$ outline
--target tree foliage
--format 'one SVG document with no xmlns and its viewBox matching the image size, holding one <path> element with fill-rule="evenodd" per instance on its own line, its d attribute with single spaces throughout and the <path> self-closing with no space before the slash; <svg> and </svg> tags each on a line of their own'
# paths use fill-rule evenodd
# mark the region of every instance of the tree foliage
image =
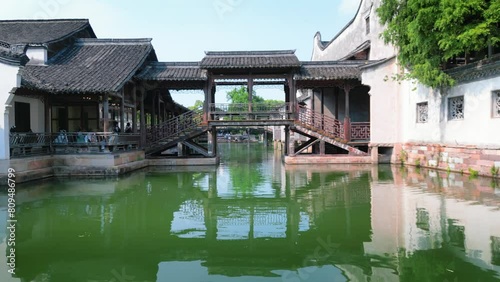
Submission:
<svg viewBox="0 0 500 282">
<path fill-rule="evenodd" d="M 398 48 L 398 60 L 401 65 L 410 69 L 409 77 L 418 79 L 421 83 L 431 87 L 451 86 L 454 82 L 452 78 L 443 71 L 447 61 L 455 56 L 459 56 L 470 52 L 484 50 L 489 45 L 498 46 L 500 39 L 499 23 L 500 17 L 500 1 L 496 0 L 383 0 L 377 11 L 381 23 L 388 25 L 382 35 L 386 43 L 391 43 Z"/>
<path fill-rule="evenodd" d="M 200 100 L 196 100 L 193 106 L 187 107 L 191 110 L 194 110 L 199 108 L 203 106 L 204 102 Z"/>
<path fill-rule="evenodd" d="M 239 103 L 244 104 L 248 103 L 248 91 L 246 87 L 242 86 L 240 88 L 236 88 L 226 93 L 226 100 L 232 103 L 239 104 Z M 271 105 L 280 105 L 284 103 L 283 101 L 270 99 L 265 99 L 260 96 L 256 95 L 256 91 L 252 91 L 252 103 L 263 103 Z"/>
<path fill-rule="evenodd" d="M 248 103 L 248 95 L 247 88 L 243 86 L 239 87 L 241 88 L 236 88 L 226 93 L 226 99 L 232 103 Z M 264 99 L 256 94 L 255 91 L 252 91 L 252 103 L 260 103 L 264 102 Z"/>
</svg>

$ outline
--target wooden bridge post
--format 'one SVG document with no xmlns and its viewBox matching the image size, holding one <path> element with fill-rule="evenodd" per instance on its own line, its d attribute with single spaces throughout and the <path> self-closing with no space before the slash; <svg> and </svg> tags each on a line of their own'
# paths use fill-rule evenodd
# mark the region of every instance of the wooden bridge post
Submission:
<svg viewBox="0 0 500 282">
<path fill-rule="evenodd" d="M 216 127 L 214 126 L 207 131 L 208 136 L 207 140 L 208 138 L 208 155 L 212 157 L 215 157 L 217 153 L 217 136 Z"/>
<path fill-rule="evenodd" d="M 288 156 L 290 151 L 289 152 L 290 135 L 290 131 L 289 126 L 285 126 L 284 133 L 285 131 L 285 138 L 284 151 L 284 155 L 287 156 Z"/>
</svg>

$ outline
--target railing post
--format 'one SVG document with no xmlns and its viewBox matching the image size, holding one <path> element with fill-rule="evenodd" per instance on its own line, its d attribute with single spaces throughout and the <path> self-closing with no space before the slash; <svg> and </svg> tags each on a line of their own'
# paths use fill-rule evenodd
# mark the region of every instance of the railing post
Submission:
<svg viewBox="0 0 500 282">
<path fill-rule="evenodd" d="M 349 117 L 345 117 L 344 120 L 344 125 L 343 123 L 344 129 L 344 139 L 348 142 L 352 141 L 351 140 L 351 124 L 350 119 Z"/>
</svg>

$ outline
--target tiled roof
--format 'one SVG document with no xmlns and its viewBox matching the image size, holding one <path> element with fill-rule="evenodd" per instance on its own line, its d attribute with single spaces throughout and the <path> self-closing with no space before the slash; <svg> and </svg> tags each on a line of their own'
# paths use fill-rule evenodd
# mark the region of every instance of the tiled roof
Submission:
<svg viewBox="0 0 500 282">
<path fill-rule="evenodd" d="M 156 61 L 156 57 L 150 39 L 78 39 L 74 44 L 52 58 L 46 66 L 36 65 L 27 65 L 24 69 L 22 76 L 22 86 L 30 88 L 34 88 L 54 93 L 96 93 L 111 92 L 120 90 L 126 82 L 130 80 L 147 59 Z"/>
<path fill-rule="evenodd" d="M 302 62 L 302 66 L 299 71 L 294 77 L 295 80 L 326 80 L 349 79 L 360 79 L 361 73 L 359 67 L 367 63 L 367 61 L 357 61 L 352 60 L 350 61 L 324 61 Z"/>
<path fill-rule="evenodd" d="M 282 51 L 237 51 L 215 52 L 206 52 L 206 56 L 201 60 L 200 67 L 204 69 L 236 69 L 241 68 L 245 69 L 252 68 L 295 68 L 300 66 L 300 62 L 296 56 L 294 50 L 286 50 Z"/>
<path fill-rule="evenodd" d="M 0 41 L 9 44 L 40 44 L 49 43 L 63 39 L 87 28 L 91 29 L 88 19 L 61 19 L 59 20 L 4 20 L 0 21 Z"/>
<path fill-rule="evenodd" d="M 444 71 L 448 74 L 455 80 L 459 83 L 464 83 L 484 79 L 500 75 L 500 55 L 496 55 L 486 59 L 477 62 L 454 68 Z"/>
<path fill-rule="evenodd" d="M 143 71 L 136 76 L 137 78 L 145 80 L 151 80 L 174 81 L 205 81 L 207 78 L 206 73 L 207 72 L 201 69 L 198 62 L 151 62 L 145 67 Z"/>
</svg>

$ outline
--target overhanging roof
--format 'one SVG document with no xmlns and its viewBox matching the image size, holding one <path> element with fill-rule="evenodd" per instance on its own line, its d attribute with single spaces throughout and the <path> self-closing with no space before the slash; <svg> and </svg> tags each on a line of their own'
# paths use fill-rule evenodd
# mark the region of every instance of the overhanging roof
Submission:
<svg viewBox="0 0 500 282">
<path fill-rule="evenodd" d="M 51 20 L 0 20 L 0 41 L 10 44 L 45 44 L 64 39 L 82 30 L 87 29 L 95 36 L 87 19 L 55 19 Z"/>
<path fill-rule="evenodd" d="M 299 72 L 294 76 L 295 80 L 300 81 L 327 80 L 355 79 L 361 79 L 361 72 L 359 67 L 365 65 L 369 61 L 359 60 L 351 60 L 349 61 L 321 61 L 303 62 Z"/>
<path fill-rule="evenodd" d="M 132 77 L 147 59 L 157 60 L 150 39 L 79 39 L 74 44 L 52 58 L 47 65 L 26 65 L 22 74 L 22 86 L 42 90 L 53 93 L 102 93 L 119 91 Z"/>
</svg>

